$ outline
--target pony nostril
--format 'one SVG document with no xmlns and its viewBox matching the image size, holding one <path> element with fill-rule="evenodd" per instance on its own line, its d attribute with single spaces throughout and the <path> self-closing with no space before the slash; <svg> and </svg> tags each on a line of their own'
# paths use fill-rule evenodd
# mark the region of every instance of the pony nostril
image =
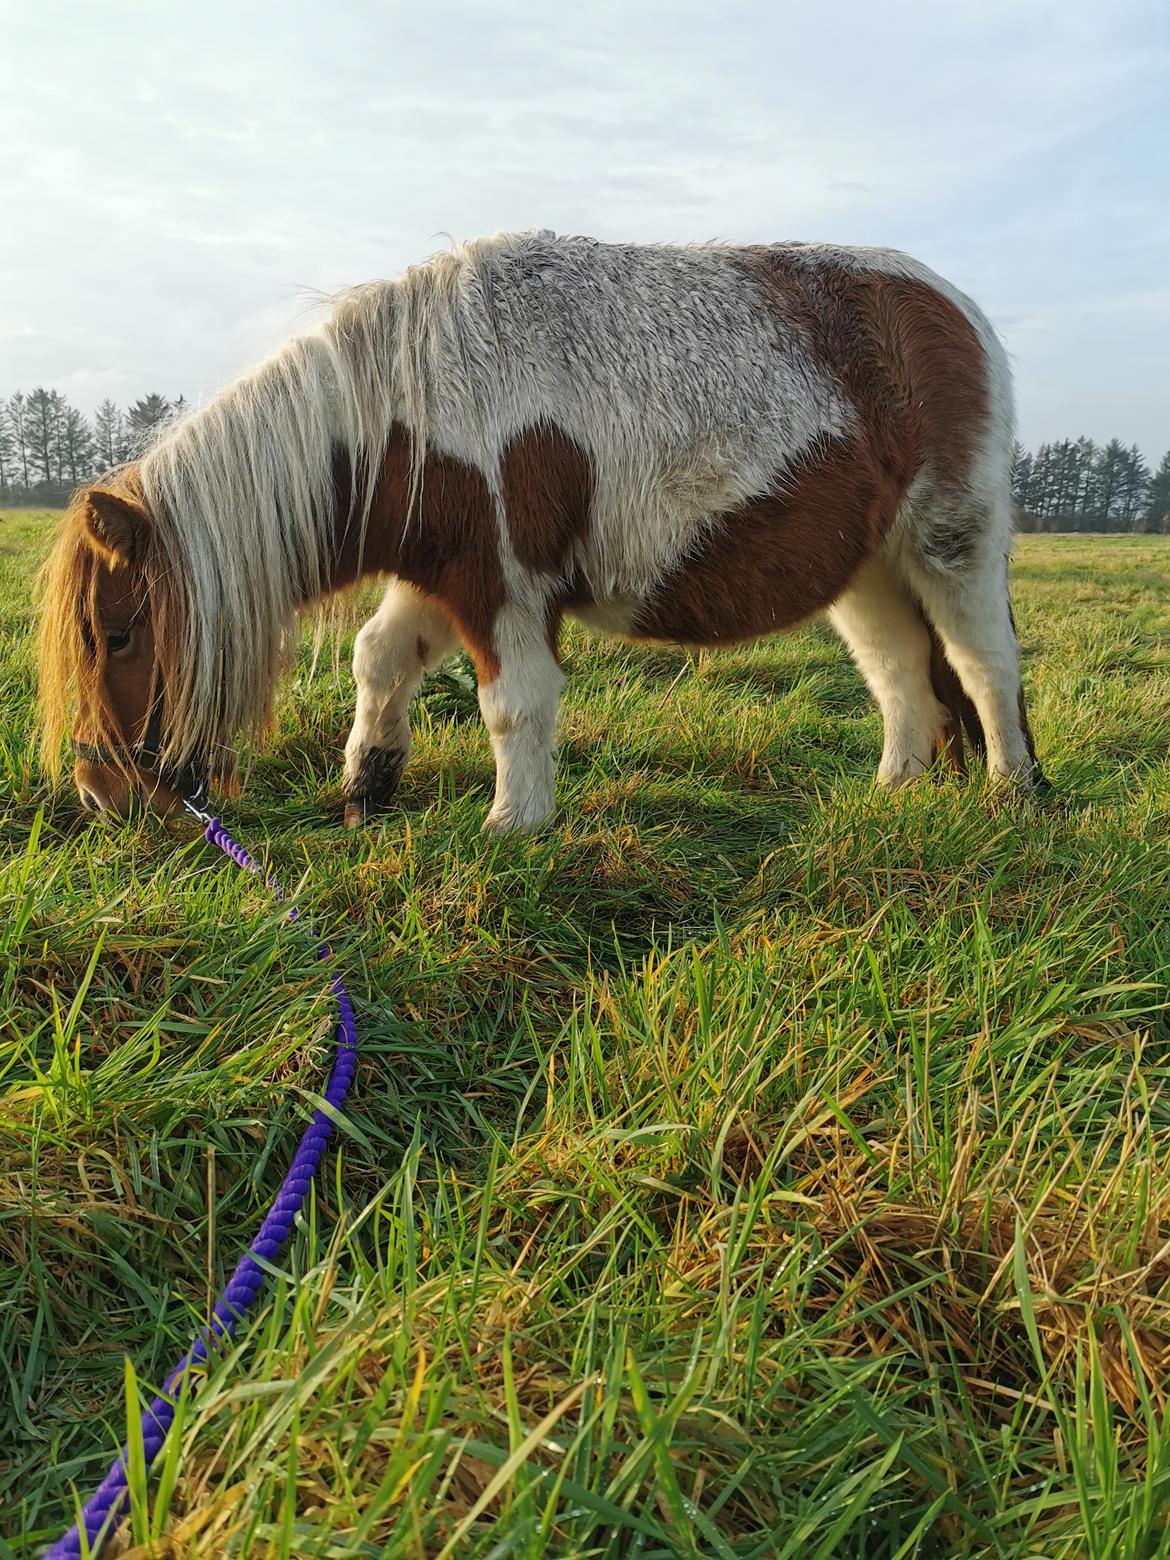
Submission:
<svg viewBox="0 0 1170 1560">
<path fill-rule="evenodd" d="M 80 799 L 84 808 L 89 811 L 94 812 L 99 812 L 102 810 L 100 801 L 95 793 L 82 786 L 79 790 Z"/>
</svg>

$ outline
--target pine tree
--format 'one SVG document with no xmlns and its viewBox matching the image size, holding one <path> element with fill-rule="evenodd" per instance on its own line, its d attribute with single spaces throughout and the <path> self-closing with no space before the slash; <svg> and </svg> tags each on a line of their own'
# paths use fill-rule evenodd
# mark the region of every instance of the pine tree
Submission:
<svg viewBox="0 0 1170 1560">
<path fill-rule="evenodd" d="M 1127 452 L 1118 438 L 1112 438 L 1100 451 L 1097 464 L 1098 495 L 1096 520 L 1101 529 L 1108 531 L 1116 529 L 1116 523 L 1119 495 L 1124 482 L 1127 463 Z"/>
<path fill-rule="evenodd" d="M 134 454 L 139 453 L 147 444 L 154 429 L 172 414 L 171 404 L 157 392 L 153 392 L 134 403 L 127 413 L 126 420 L 129 443 Z"/>
<path fill-rule="evenodd" d="M 66 414 L 68 404 L 61 393 L 55 390 L 50 395 L 53 430 L 53 447 L 55 462 L 54 478 L 59 484 L 65 480 L 65 463 L 63 446 Z"/>
<path fill-rule="evenodd" d="M 95 462 L 95 447 L 93 431 L 84 416 L 74 407 L 64 402 L 59 437 L 61 477 L 75 485 L 92 475 Z"/>
<path fill-rule="evenodd" d="M 1028 489 L 1031 480 L 1033 463 L 1031 455 L 1018 440 L 1014 442 L 1011 479 L 1012 496 L 1017 506 L 1026 509 Z"/>
<path fill-rule="evenodd" d="M 1043 498 L 1043 464 L 1039 453 L 1029 457 L 1030 464 L 1026 481 L 1022 485 L 1022 500 L 1025 508 L 1031 513 L 1040 514 Z"/>
<path fill-rule="evenodd" d="M 118 464 L 123 459 L 122 450 L 125 442 L 124 421 L 121 411 L 110 398 L 101 401 L 95 414 L 93 428 L 96 459 L 101 469 L 108 470 Z"/>
<path fill-rule="evenodd" d="M 10 397 L 7 408 L 14 441 L 14 467 L 22 486 L 27 489 L 30 484 L 30 457 L 28 433 L 27 399 L 23 393 L 17 392 Z"/>
<path fill-rule="evenodd" d="M 1075 441 L 1076 459 L 1076 488 L 1073 498 L 1073 511 L 1077 518 L 1077 529 L 1091 529 L 1091 518 L 1095 497 L 1095 468 L 1097 452 L 1095 443 L 1089 438 L 1082 436 Z"/>
<path fill-rule="evenodd" d="M 1078 486 L 1078 462 L 1076 446 L 1072 440 L 1065 439 L 1052 446 L 1053 480 L 1053 515 L 1067 526 L 1075 509 L 1075 497 Z"/>
<path fill-rule="evenodd" d="M 115 447 L 115 464 L 121 465 L 135 458 L 137 452 L 132 431 L 129 424 L 127 414 L 121 413 L 119 419 L 117 434 L 117 441 Z"/>
<path fill-rule="evenodd" d="M 1118 516 L 1121 528 L 1128 531 L 1140 529 L 1150 477 L 1149 468 L 1136 444 L 1127 449 L 1118 498 Z"/>
<path fill-rule="evenodd" d="M 16 439 L 7 403 L 0 401 L 0 488 L 6 491 L 15 485 L 16 467 Z"/>
<path fill-rule="evenodd" d="M 1170 451 L 1166 452 L 1150 480 L 1147 489 L 1145 514 L 1146 530 L 1170 535 Z"/>
<path fill-rule="evenodd" d="M 53 482 L 58 453 L 57 437 L 59 416 L 56 393 L 39 386 L 28 398 L 26 410 L 26 432 L 30 461 L 35 476 L 43 483 Z"/>
<path fill-rule="evenodd" d="M 1045 443 L 1040 445 L 1034 456 L 1029 490 L 1028 509 L 1039 517 L 1046 517 L 1048 479 L 1049 445 Z"/>
</svg>

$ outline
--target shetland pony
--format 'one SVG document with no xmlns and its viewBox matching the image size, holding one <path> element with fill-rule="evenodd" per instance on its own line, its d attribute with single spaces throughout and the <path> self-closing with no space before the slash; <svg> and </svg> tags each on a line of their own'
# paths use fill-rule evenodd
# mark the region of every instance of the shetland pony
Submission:
<svg viewBox="0 0 1170 1560">
<path fill-rule="evenodd" d="M 46 569 L 40 640 L 41 710 L 50 762 L 71 728 L 77 786 L 86 805 L 122 812 L 140 791 L 164 807 L 201 780 L 230 780 L 240 738 L 264 728 L 301 608 L 372 574 L 389 577 L 384 600 L 355 639 L 356 716 L 345 748 L 346 821 L 355 822 L 388 802 L 410 751 L 408 705 L 424 674 L 462 643 L 473 658 L 497 771 L 490 827 L 532 829 L 554 812 L 554 732 L 562 681 L 557 632 L 565 614 L 610 634 L 712 647 L 754 639 L 826 611 L 864 674 L 885 718 L 878 782 L 893 787 L 924 773 L 940 755 L 961 768 L 962 727 L 994 775 L 1029 785 L 1040 778 L 1024 708 L 1007 584 L 1013 403 L 1005 351 L 976 305 L 921 264 L 894 251 L 798 243 L 739 248 L 612 245 L 543 231 L 472 241 L 404 273 L 339 295 L 326 319 L 161 435 L 140 459 L 76 494 Z"/>
</svg>

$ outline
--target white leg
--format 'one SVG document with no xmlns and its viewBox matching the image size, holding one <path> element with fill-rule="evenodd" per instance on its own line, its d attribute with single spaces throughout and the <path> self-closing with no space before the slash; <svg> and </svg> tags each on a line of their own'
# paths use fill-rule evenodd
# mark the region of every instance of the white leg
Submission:
<svg viewBox="0 0 1170 1560">
<path fill-rule="evenodd" d="M 884 748 L 877 776 L 878 783 L 893 788 L 925 772 L 932 764 L 938 743 L 947 730 L 950 715 L 934 694 L 930 676 L 930 642 L 928 632 L 905 586 L 883 558 L 868 562 L 829 611 L 830 618 L 847 645 L 881 709 L 884 720 Z"/>
<path fill-rule="evenodd" d="M 423 672 L 449 656 L 458 641 L 449 618 L 441 606 L 397 579 L 389 585 L 378 611 L 360 630 L 355 641 L 353 668 L 357 689 L 355 720 L 346 744 L 343 788 L 346 799 L 346 822 L 352 826 L 391 798 L 410 753 L 409 703 L 421 684 Z"/>
<path fill-rule="evenodd" d="M 501 831 L 535 829 L 555 812 L 553 755 L 558 704 L 564 678 L 549 642 L 544 616 L 510 603 L 499 615 L 496 625 L 496 650 L 501 667 L 497 676 L 486 683 L 481 680 L 478 701 L 491 738 L 496 764 L 496 788 L 494 804 L 484 826 Z"/>
<path fill-rule="evenodd" d="M 1007 779 L 1029 781 L 1034 775 L 1034 761 L 1024 723 L 1018 647 L 1010 612 L 1005 558 L 986 552 L 967 569 L 955 575 L 944 575 L 916 568 L 913 583 L 966 692 L 976 708 L 986 736 L 988 772 Z"/>
</svg>

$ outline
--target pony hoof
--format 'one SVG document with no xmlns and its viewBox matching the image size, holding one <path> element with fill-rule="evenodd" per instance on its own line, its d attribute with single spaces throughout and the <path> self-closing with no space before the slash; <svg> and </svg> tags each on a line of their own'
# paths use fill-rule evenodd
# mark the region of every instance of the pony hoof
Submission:
<svg viewBox="0 0 1170 1560">
<path fill-rule="evenodd" d="M 527 809 L 503 809 L 494 806 L 483 822 L 482 831 L 489 835 L 503 836 L 511 834 L 530 835 L 540 833 L 554 825 L 556 818 L 556 807 L 535 807 Z"/>
<path fill-rule="evenodd" d="M 372 815 L 386 808 L 397 790 L 406 755 L 399 749 L 368 748 L 364 750 L 352 773 L 346 776 L 344 818 L 345 826 L 350 829 L 358 827 Z"/>
</svg>

